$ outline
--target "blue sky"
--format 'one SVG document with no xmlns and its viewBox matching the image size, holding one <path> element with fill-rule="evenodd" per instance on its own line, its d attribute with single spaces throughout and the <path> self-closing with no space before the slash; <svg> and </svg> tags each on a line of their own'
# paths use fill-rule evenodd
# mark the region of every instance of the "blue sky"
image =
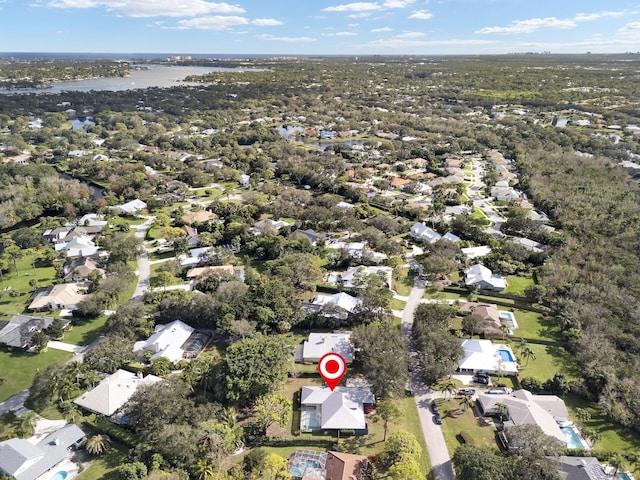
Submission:
<svg viewBox="0 0 640 480">
<path fill-rule="evenodd" d="M 487 54 L 534 51 L 550 51 L 554 53 L 613 53 L 640 50 L 640 2 L 636 0 L 382 0 L 368 1 L 314 0 L 241 0 L 231 3 L 203 0 L 0 0 L 0 49 L 9 52 L 78 52 L 256 54 L 355 54 Z"/>
</svg>

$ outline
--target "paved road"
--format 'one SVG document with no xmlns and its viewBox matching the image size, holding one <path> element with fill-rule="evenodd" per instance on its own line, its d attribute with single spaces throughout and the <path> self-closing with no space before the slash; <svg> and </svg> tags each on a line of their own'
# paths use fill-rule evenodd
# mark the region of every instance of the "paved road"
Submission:
<svg viewBox="0 0 640 480">
<path fill-rule="evenodd" d="M 140 302 L 143 300 L 145 292 L 149 290 L 150 285 L 151 273 L 150 265 L 146 248 L 138 259 L 137 265 L 138 281 L 135 291 L 132 297 L 132 301 Z M 136 227 L 135 236 L 143 242 L 146 234 L 146 233 L 155 219 L 155 217 L 148 217 L 144 223 Z"/>
<path fill-rule="evenodd" d="M 10 411 L 14 411 L 22 409 L 24 405 L 24 403 L 27 399 L 29 395 L 29 389 L 26 389 L 11 397 L 4 402 L 0 403 L 0 416 Z"/>
<path fill-rule="evenodd" d="M 454 480 L 455 476 L 447 447 L 440 427 L 434 423 L 430 407 L 432 400 L 436 396 L 434 392 L 424 385 L 419 378 L 419 373 L 414 369 L 410 382 L 416 403 L 423 433 L 434 472 L 434 480 Z M 409 339 L 413 320 L 413 315 L 424 294 L 424 282 L 416 278 L 414 286 L 408 299 L 402 316 L 401 329 L 404 335 Z"/>
</svg>

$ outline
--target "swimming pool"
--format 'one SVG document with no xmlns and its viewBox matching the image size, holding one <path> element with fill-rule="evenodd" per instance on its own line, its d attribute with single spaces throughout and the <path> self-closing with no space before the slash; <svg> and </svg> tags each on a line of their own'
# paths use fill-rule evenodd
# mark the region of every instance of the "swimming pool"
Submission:
<svg viewBox="0 0 640 480">
<path fill-rule="evenodd" d="M 316 460 L 310 459 L 304 459 L 293 465 L 289 468 L 289 472 L 292 476 L 297 477 L 303 477 L 307 469 L 322 469 L 322 464 Z"/>
<path fill-rule="evenodd" d="M 515 362 L 515 359 L 512 354 L 509 350 L 501 349 L 500 348 L 497 352 L 504 362 Z"/>
<path fill-rule="evenodd" d="M 195 338 L 191 343 L 186 349 L 186 351 L 190 352 L 197 351 L 203 347 L 204 345 L 204 341 L 200 338 Z"/>
<path fill-rule="evenodd" d="M 61 470 L 63 471 L 59 471 L 49 480 L 65 480 L 68 475 L 67 471 Z"/>
<path fill-rule="evenodd" d="M 632 478 L 629 474 L 622 472 L 624 473 L 618 473 L 618 476 L 619 480 L 633 480 L 633 476 Z"/>
<path fill-rule="evenodd" d="M 303 410 L 301 413 L 301 431 L 309 431 L 319 429 L 320 425 L 317 419 L 315 411 Z"/>
<path fill-rule="evenodd" d="M 567 447 L 575 449 L 585 449 L 585 446 L 583 442 L 575 428 L 576 427 L 569 426 L 567 427 L 560 427 L 561 430 L 567 442 Z"/>
</svg>

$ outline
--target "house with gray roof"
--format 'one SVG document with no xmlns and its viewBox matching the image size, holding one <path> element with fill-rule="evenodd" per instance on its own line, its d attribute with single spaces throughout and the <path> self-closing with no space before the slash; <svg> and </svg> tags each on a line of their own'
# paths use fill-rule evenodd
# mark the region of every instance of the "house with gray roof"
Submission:
<svg viewBox="0 0 640 480">
<path fill-rule="evenodd" d="M 310 386 L 304 386 L 301 392 L 301 431 L 324 430 L 335 430 L 350 429 L 363 431 L 367 429 L 366 415 L 372 412 L 375 407 L 375 397 L 368 387 L 336 387 L 332 392 L 328 387 Z"/>
<path fill-rule="evenodd" d="M 609 480 L 612 478 L 607 475 L 596 457 L 579 457 L 561 456 L 559 459 L 559 465 L 558 472 L 562 480 Z"/>
<path fill-rule="evenodd" d="M 25 349 L 29 348 L 33 335 L 37 332 L 48 329 L 54 319 L 50 317 L 36 317 L 18 314 L 13 316 L 8 322 L 4 322 L 4 326 L 0 321 L 0 343 L 8 346 Z"/>
<path fill-rule="evenodd" d="M 318 362 L 326 353 L 335 352 L 341 354 L 347 363 L 352 363 L 354 359 L 354 347 L 350 340 L 351 332 L 340 332 L 336 333 L 310 333 L 308 339 L 303 342 L 302 358 L 304 362 Z"/>
<path fill-rule="evenodd" d="M 16 438 L 0 442 L 0 472 L 18 480 L 34 480 L 53 468 L 67 458 L 70 450 L 79 446 L 85 436 L 84 432 L 74 424 L 67 424 L 34 445 L 29 440 Z"/>
</svg>

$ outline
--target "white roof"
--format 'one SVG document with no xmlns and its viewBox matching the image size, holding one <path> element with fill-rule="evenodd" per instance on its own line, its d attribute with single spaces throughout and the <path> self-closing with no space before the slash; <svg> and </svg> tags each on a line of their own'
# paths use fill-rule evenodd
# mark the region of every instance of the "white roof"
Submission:
<svg viewBox="0 0 640 480">
<path fill-rule="evenodd" d="M 113 207 L 114 209 L 118 209 L 124 212 L 129 213 L 135 213 L 147 207 L 146 203 L 138 199 L 134 199 L 126 203 Z"/>
<path fill-rule="evenodd" d="M 502 360 L 498 350 L 506 350 L 511 353 L 511 357 L 515 359 L 513 352 L 510 347 L 506 345 L 494 344 L 489 340 L 461 339 L 461 344 L 464 351 L 464 358 L 459 361 L 458 365 L 461 370 L 496 372 L 501 371 L 506 374 L 516 374 L 518 370 L 517 363 L 508 361 Z"/>
<path fill-rule="evenodd" d="M 346 332 L 342 333 L 311 333 L 308 339 L 303 342 L 303 361 L 317 361 L 325 354 L 331 352 L 336 352 L 341 354 L 345 359 L 347 363 L 351 363 L 354 358 L 354 348 L 350 341 L 351 332 Z"/>
<path fill-rule="evenodd" d="M 465 285 L 471 285 L 480 284 L 484 282 L 493 288 L 498 290 L 502 290 L 506 288 L 506 282 L 504 278 L 498 275 L 494 275 L 492 271 L 483 265 L 477 263 L 465 271 Z"/>
<path fill-rule="evenodd" d="M 301 405 L 306 406 L 314 406 L 320 410 L 320 427 L 328 429 L 366 429 L 366 423 L 363 406 L 365 404 L 375 404 L 375 398 L 368 387 L 336 387 L 333 392 L 328 387 L 316 387 L 304 386 L 301 393 Z"/>
<path fill-rule="evenodd" d="M 325 294 L 319 294 L 315 296 L 312 302 L 313 305 L 317 305 L 321 307 L 330 304 L 338 307 L 352 314 L 361 302 L 359 299 L 343 292 L 338 293 L 329 295 Z"/>
<path fill-rule="evenodd" d="M 213 247 L 201 247 L 199 248 L 194 248 L 189 251 L 188 255 L 182 255 L 178 257 L 181 266 L 194 266 L 199 264 L 203 255 L 207 252 L 213 249 Z"/>
<path fill-rule="evenodd" d="M 115 373 L 106 378 L 97 386 L 74 400 L 74 403 L 88 410 L 107 416 L 111 416 L 124 405 L 140 386 L 157 382 L 163 379 L 153 375 L 148 375 L 143 378 L 138 376 L 134 373 L 123 370 L 117 370 Z"/>
<path fill-rule="evenodd" d="M 184 352 L 181 347 L 193 332 L 193 328 L 179 320 L 163 325 L 156 325 L 155 332 L 148 340 L 144 341 L 135 342 L 133 352 L 148 350 L 155 352 L 151 357 L 152 360 L 161 356 L 167 358 L 172 362 L 176 362 L 182 359 Z"/>
<path fill-rule="evenodd" d="M 341 274 L 341 279 L 344 286 L 350 288 L 355 287 L 354 281 L 357 275 L 365 275 L 374 274 L 383 278 L 387 287 L 390 287 L 392 283 L 392 274 L 393 270 L 391 267 L 369 266 L 359 266 L 357 267 L 351 267 Z"/>
<path fill-rule="evenodd" d="M 424 240 L 430 243 L 433 243 L 440 239 L 441 239 L 441 235 L 432 229 L 422 223 L 418 222 L 411 227 L 409 234 L 414 238 Z"/>
<path fill-rule="evenodd" d="M 490 254 L 492 250 L 489 246 L 484 245 L 484 246 L 461 248 L 462 253 L 469 259 L 473 259 L 486 256 Z"/>
</svg>

